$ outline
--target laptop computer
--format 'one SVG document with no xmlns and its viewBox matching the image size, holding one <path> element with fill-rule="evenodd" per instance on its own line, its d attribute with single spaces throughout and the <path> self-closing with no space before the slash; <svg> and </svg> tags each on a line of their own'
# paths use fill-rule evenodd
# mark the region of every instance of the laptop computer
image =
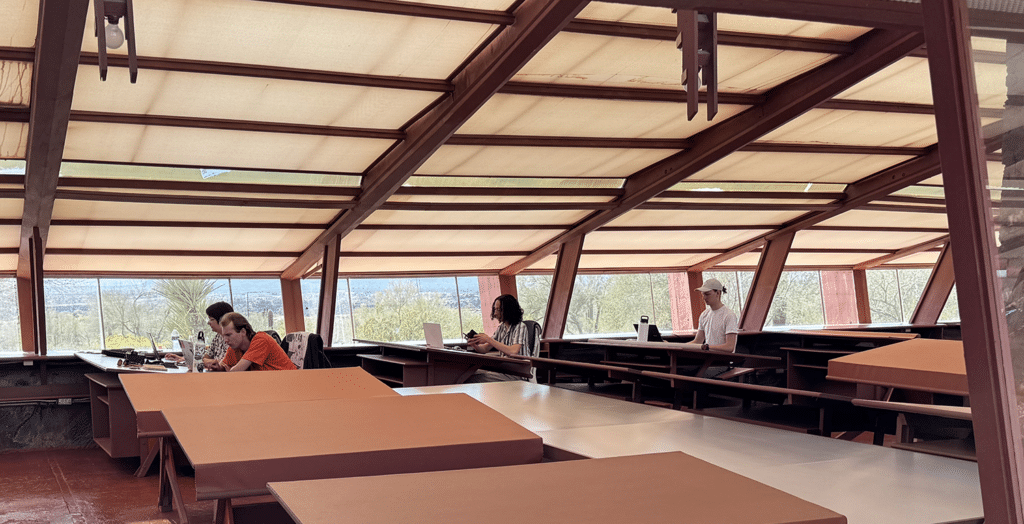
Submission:
<svg viewBox="0 0 1024 524">
<path fill-rule="evenodd" d="M 426 344 L 426 347 L 442 349 L 444 348 L 442 332 L 440 324 L 436 323 L 424 323 L 423 325 Z"/>
<path fill-rule="evenodd" d="M 183 340 L 178 340 L 179 344 L 181 348 L 186 368 L 191 371 L 195 371 L 195 354 L 194 352 L 195 348 L 192 342 Z"/>
<path fill-rule="evenodd" d="M 664 341 L 656 325 L 652 323 L 648 325 L 648 336 L 647 341 L 654 342 L 660 342 Z M 639 325 L 634 322 L 633 326 L 635 330 L 639 333 Z"/>
</svg>

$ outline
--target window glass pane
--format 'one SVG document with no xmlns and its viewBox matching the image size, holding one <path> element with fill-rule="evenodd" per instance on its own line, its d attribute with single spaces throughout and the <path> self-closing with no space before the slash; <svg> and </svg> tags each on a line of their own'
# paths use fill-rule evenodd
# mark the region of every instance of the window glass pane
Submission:
<svg viewBox="0 0 1024 524">
<path fill-rule="evenodd" d="M 44 279 L 44 294 L 47 341 L 47 349 L 80 351 L 101 349 L 101 334 L 99 316 L 97 279 Z"/>
<path fill-rule="evenodd" d="M 912 316 L 919 301 L 932 271 L 931 269 L 899 269 L 898 272 L 900 288 L 900 292 L 902 299 L 903 318 L 909 321 Z"/>
<path fill-rule="evenodd" d="M 286 334 L 284 320 L 282 294 L 280 281 L 276 279 L 231 279 L 231 293 L 233 300 L 232 305 L 235 311 L 243 315 L 256 331 L 274 330 L 282 337 Z"/>
<path fill-rule="evenodd" d="M 319 305 L 320 283 L 320 278 L 301 279 L 300 284 L 302 296 L 304 323 L 304 329 L 309 332 L 318 332 L 317 319 Z M 347 310 L 348 298 L 346 293 L 344 300 L 339 299 L 339 302 L 344 302 Z M 335 344 L 340 343 L 335 338 Z"/>
<path fill-rule="evenodd" d="M 528 319 L 543 323 L 546 316 L 546 308 L 552 282 L 552 275 L 517 275 L 516 280 L 517 293 L 520 304 L 524 311 L 524 319 Z"/>
<path fill-rule="evenodd" d="M 459 296 L 459 306 L 461 325 L 460 335 L 471 330 L 479 332 L 484 331 L 483 324 L 483 313 L 480 302 L 480 284 L 479 277 L 474 276 L 472 277 L 457 277 L 457 281 Z"/>
<path fill-rule="evenodd" d="M 356 338 L 379 341 L 424 341 L 423 322 L 441 323 L 443 337 L 451 339 L 462 338 L 458 318 L 458 301 L 453 277 L 439 278 L 391 279 L 350 279 L 356 326 Z"/>
<path fill-rule="evenodd" d="M 820 274 L 816 271 L 783 271 L 764 326 L 783 326 L 824 325 L 824 320 L 820 281 Z"/>
<path fill-rule="evenodd" d="M 648 316 L 653 323 L 658 320 L 653 307 L 653 295 L 651 274 L 577 275 L 570 306 L 566 329 L 566 334 L 635 333 L 633 325 L 639 321 L 640 316 Z M 661 318 L 670 322 L 670 314 L 664 310 Z M 667 282 L 663 289 L 667 290 Z"/>
<path fill-rule="evenodd" d="M 960 320 L 957 291 L 955 284 L 939 317 L 939 322 L 959 322 Z"/>
<path fill-rule="evenodd" d="M 871 322 L 877 323 L 903 322 L 900 293 L 896 270 L 890 269 L 874 269 L 866 271 L 869 304 L 871 312 Z"/>
<path fill-rule="evenodd" d="M 9 298 L 0 307 L 0 352 L 22 352 L 20 333 L 20 320 L 17 299 L 16 278 L 1 278 L 0 283 L 0 293 Z"/>
<path fill-rule="evenodd" d="M 350 279 L 338 279 L 338 286 L 335 298 L 335 316 L 332 331 L 332 340 L 331 344 L 335 346 L 352 343 L 354 337 L 353 330 L 352 317 L 349 298 L 349 293 Z M 319 313 L 314 308 L 314 323 Z"/>
<path fill-rule="evenodd" d="M 661 331 L 668 332 L 675 330 L 677 326 L 673 326 L 671 310 L 671 301 L 669 287 L 669 277 L 667 273 L 650 274 L 654 307 L 654 312 L 651 320 L 656 323 Z"/>
<path fill-rule="evenodd" d="M 753 281 L 754 273 L 753 271 L 738 271 L 737 275 L 739 283 L 739 292 L 736 298 L 737 298 L 740 304 L 740 309 L 745 307 L 747 298 Z M 736 310 L 735 313 L 740 314 L 740 310 Z"/>
<path fill-rule="evenodd" d="M 723 303 L 739 317 L 741 309 L 741 298 L 739 276 L 738 272 L 734 271 L 707 271 L 702 273 L 705 281 L 712 278 L 718 279 L 725 287 L 726 292 L 722 295 Z M 691 293 L 697 294 L 697 291 L 691 290 Z"/>
<path fill-rule="evenodd" d="M 212 341 L 213 333 L 208 326 L 205 308 L 216 301 L 229 301 L 227 281 L 212 279 L 193 280 L 187 279 L 100 279 L 99 283 L 102 300 L 103 331 L 105 346 L 109 348 L 125 348 L 150 349 L 150 335 L 161 349 L 169 349 L 171 345 L 171 332 L 177 331 L 182 340 L 193 340 L 201 329 L 207 341 Z"/>
</svg>

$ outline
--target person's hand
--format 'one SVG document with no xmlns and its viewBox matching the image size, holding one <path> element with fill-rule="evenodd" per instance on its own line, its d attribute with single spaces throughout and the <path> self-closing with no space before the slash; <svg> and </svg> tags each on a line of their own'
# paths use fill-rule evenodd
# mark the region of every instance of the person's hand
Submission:
<svg viewBox="0 0 1024 524">
<path fill-rule="evenodd" d="M 703 343 L 701 346 L 701 349 L 706 351 L 710 349 L 709 345 L 707 343 Z"/>
<path fill-rule="evenodd" d="M 184 362 L 184 357 L 172 353 L 168 353 L 163 356 L 163 360 L 179 363 Z"/>
<path fill-rule="evenodd" d="M 213 371 L 226 371 L 226 369 L 219 361 L 215 361 L 209 364 L 204 364 L 208 370 Z"/>
</svg>

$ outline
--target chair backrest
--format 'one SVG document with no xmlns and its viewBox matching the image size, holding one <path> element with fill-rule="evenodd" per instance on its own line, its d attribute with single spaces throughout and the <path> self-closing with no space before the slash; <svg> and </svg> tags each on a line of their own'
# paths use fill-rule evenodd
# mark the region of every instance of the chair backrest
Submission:
<svg viewBox="0 0 1024 524">
<path fill-rule="evenodd" d="M 531 320 L 525 320 L 523 321 L 527 328 L 528 356 L 535 357 L 539 355 L 541 335 L 542 331 L 541 326 L 538 322 Z"/>
<path fill-rule="evenodd" d="M 323 351 L 323 344 L 322 339 L 318 334 L 310 332 L 294 332 L 286 335 L 282 346 L 298 369 L 308 369 L 331 368 L 330 363 Z"/>
</svg>

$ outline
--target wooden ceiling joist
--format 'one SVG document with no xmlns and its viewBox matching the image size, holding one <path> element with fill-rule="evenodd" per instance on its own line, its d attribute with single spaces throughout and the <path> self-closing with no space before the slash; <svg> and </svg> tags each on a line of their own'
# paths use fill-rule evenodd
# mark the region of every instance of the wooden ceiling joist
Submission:
<svg viewBox="0 0 1024 524">
<path fill-rule="evenodd" d="M 407 138 L 369 170 L 363 180 L 363 192 L 354 208 L 340 215 L 282 274 L 282 278 L 293 279 L 300 276 L 319 259 L 328 238 L 338 235 L 344 237 L 361 223 L 394 193 L 415 171 L 438 148 L 496 92 L 541 48 L 553 37 L 587 4 L 587 0 L 525 0 L 515 11 L 515 23 L 505 28 L 453 78 L 455 89 L 451 95 L 407 128 Z"/>
<path fill-rule="evenodd" d="M 406 2 L 398 0 L 260 0 L 264 2 L 302 6 L 360 11 L 384 14 L 399 15 L 457 21 L 502 25 L 511 25 L 515 20 L 513 16 L 503 11 L 497 11 L 457 7 L 438 6 L 420 3 Z"/>
<path fill-rule="evenodd" d="M 85 29 L 89 0 L 41 0 L 37 36 L 37 50 L 34 61 L 26 165 L 23 217 L 17 274 L 21 278 L 29 278 L 31 273 L 30 241 L 37 232 L 40 240 L 39 253 L 45 249 L 47 232 L 51 220 L 75 83 L 78 72 L 78 60 Z"/>
<path fill-rule="evenodd" d="M 900 249 L 890 254 L 880 257 L 858 264 L 853 267 L 854 270 L 864 270 L 874 268 L 908 256 L 933 249 L 948 242 L 949 238 L 948 233 L 937 238 L 920 243 L 915 245 Z"/>
<path fill-rule="evenodd" d="M 924 41 L 920 32 L 873 30 L 854 42 L 858 49 L 853 53 L 836 59 L 804 75 L 787 82 L 769 92 L 764 104 L 741 113 L 697 134 L 692 139 L 695 148 L 668 158 L 630 176 L 626 184 L 626 193 L 618 202 L 619 206 L 614 209 L 595 213 L 564 233 L 548 241 L 528 256 L 502 270 L 502 274 L 516 274 L 557 250 L 559 246 L 570 239 L 581 237 L 636 207 L 688 177 L 843 91 L 920 46 Z"/>
</svg>

